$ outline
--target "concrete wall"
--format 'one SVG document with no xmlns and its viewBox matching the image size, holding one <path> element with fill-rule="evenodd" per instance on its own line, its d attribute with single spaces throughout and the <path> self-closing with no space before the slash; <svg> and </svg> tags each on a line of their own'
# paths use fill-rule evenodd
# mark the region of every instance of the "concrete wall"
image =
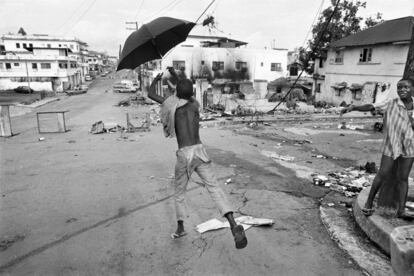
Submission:
<svg viewBox="0 0 414 276">
<path fill-rule="evenodd" d="M 347 91 L 338 96 L 332 86 L 338 83 L 345 82 L 350 86 L 353 83 L 362 85 L 370 82 L 377 83 L 384 83 L 390 85 L 390 95 L 396 95 L 396 85 L 403 75 L 408 49 L 408 44 L 397 45 L 390 44 L 384 45 L 371 46 L 373 49 L 371 62 L 363 63 L 359 62 L 360 51 L 361 47 L 349 48 L 344 48 L 343 63 L 335 63 L 335 50 L 329 50 L 327 60 L 325 64 L 325 81 L 318 80 L 317 83 L 322 83 L 321 88 L 321 93 L 315 93 L 315 99 L 330 102 L 328 103 L 339 104 L 343 101 L 349 103 L 352 101 L 356 104 L 362 104 L 372 102 L 372 95 L 370 95 L 368 90 L 363 91 L 364 94 L 361 100 L 352 99 L 351 91 Z"/>
<path fill-rule="evenodd" d="M 203 68 L 201 61 L 204 61 L 204 66 L 213 73 L 212 68 L 212 61 L 224 61 L 224 71 L 229 70 L 235 70 L 235 63 L 239 61 L 247 63 L 248 72 L 250 80 L 257 79 L 267 80 L 270 81 L 286 75 L 287 59 L 287 50 L 245 49 L 247 48 L 213 48 L 191 47 L 175 47 L 162 61 L 162 70 L 166 71 L 166 67 L 173 65 L 173 61 L 185 61 L 185 72 L 187 77 L 196 76 L 200 76 Z M 271 71 L 271 63 L 280 63 L 282 71 Z"/>
<path fill-rule="evenodd" d="M 18 87 L 19 86 L 26 86 L 29 84 L 26 82 L 14 82 L 9 79 L 0 79 L 0 90 L 13 90 L 13 89 Z M 52 92 L 53 90 L 52 85 L 52 81 L 48 81 L 50 82 L 30 82 L 30 87 L 35 91 L 45 91 Z"/>
</svg>

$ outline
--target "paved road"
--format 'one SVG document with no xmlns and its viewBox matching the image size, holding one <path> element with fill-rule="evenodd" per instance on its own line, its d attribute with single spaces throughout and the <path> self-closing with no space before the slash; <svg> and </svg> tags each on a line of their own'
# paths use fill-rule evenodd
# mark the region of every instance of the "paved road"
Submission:
<svg viewBox="0 0 414 276">
<path fill-rule="evenodd" d="M 236 131 L 232 128 L 202 128 L 201 135 L 215 164 L 215 170 L 220 183 L 231 177 L 232 182 L 224 187 L 229 193 L 239 214 L 275 219 L 273 227 L 254 227 L 247 231 L 249 243 L 246 249 L 236 251 L 230 231 L 226 229 L 200 234 L 193 230 L 195 225 L 219 216 L 206 191 L 198 185 L 199 179 L 194 176 L 188 194 L 188 208 L 190 216 L 186 224 L 189 235 L 179 240 L 172 240 L 168 237 L 175 227 L 175 217 L 171 183 L 175 159 L 176 144 L 174 140 L 163 138 L 161 126 L 152 127 L 151 132 L 136 133 L 121 137 L 120 132 L 94 135 L 87 132 L 95 121 L 115 122 L 125 125 L 125 112 L 144 114 L 149 107 L 115 107 L 118 101 L 129 96 L 106 91 L 114 80 L 108 79 L 97 79 L 87 94 L 60 99 L 37 110 L 69 110 L 68 119 L 69 133 L 38 135 L 34 113 L 13 118 L 13 129 L 17 136 L 1 140 L 1 183 L 0 236 L 2 241 L 16 239 L 15 243 L 0 253 L 0 268 L 3 273 L 11 275 L 363 275 L 360 271 L 329 237 L 319 218 L 319 199 L 330 191 L 313 185 L 300 173 L 306 171 L 303 166 L 289 168 L 273 161 L 261 154 L 261 150 L 274 150 L 276 143 L 285 141 L 284 150 L 302 157 L 302 162 L 311 151 L 294 151 L 293 139 L 287 131 L 285 137 L 270 135 L 264 137 L 257 132 L 238 126 Z M 351 162 L 347 159 L 338 162 Z M 333 164 L 325 163 L 326 168 Z"/>
</svg>

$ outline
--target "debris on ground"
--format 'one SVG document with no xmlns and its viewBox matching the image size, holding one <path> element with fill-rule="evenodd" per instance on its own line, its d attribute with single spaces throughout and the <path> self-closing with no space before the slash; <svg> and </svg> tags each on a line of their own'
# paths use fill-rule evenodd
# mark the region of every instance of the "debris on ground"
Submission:
<svg viewBox="0 0 414 276">
<path fill-rule="evenodd" d="M 45 137 L 39 137 L 39 141 L 44 141 L 45 139 Z"/>
<path fill-rule="evenodd" d="M 277 159 L 279 160 L 286 161 L 290 162 L 295 160 L 295 157 L 289 156 L 284 156 L 280 155 L 275 152 L 263 150 L 260 152 L 265 156 L 269 157 L 273 159 Z"/>
<path fill-rule="evenodd" d="M 365 129 L 364 125 L 356 125 L 346 124 L 346 122 L 342 122 L 342 123 L 338 125 L 338 129 L 344 129 L 357 130 L 361 130 Z"/>
<path fill-rule="evenodd" d="M 120 106 L 125 107 L 135 105 L 150 105 L 154 104 L 154 102 L 141 95 L 136 95 L 134 96 L 130 96 L 129 98 L 119 101 L 117 105 L 115 106 Z"/>
<path fill-rule="evenodd" d="M 0 240 L 0 251 L 4 251 L 8 249 L 10 247 L 15 243 L 19 241 L 21 241 L 25 239 L 25 236 L 23 235 L 16 235 L 12 237 L 5 237 L 4 239 Z"/>
<path fill-rule="evenodd" d="M 249 216 L 241 216 L 236 218 L 235 219 L 236 223 L 242 225 L 243 225 L 244 230 L 246 230 L 253 226 L 270 226 L 274 224 L 274 220 L 272 219 L 260 218 L 256 218 Z M 209 220 L 196 226 L 196 231 L 200 233 L 200 234 L 209 231 L 216 230 L 224 228 L 230 228 L 229 222 L 227 221 L 223 222 L 219 220 L 214 218 L 214 219 Z"/>
<path fill-rule="evenodd" d="M 374 124 L 374 131 L 381 132 L 383 131 L 383 123 L 377 122 Z"/>
<path fill-rule="evenodd" d="M 367 162 L 371 164 L 366 167 L 362 167 L 362 166 L 358 169 L 352 167 L 348 168 L 343 171 L 339 172 L 329 172 L 327 176 L 320 174 L 312 174 L 313 180 L 313 184 L 317 186 L 324 186 L 345 195 L 347 197 L 353 197 L 359 194 L 365 187 L 370 186 L 374 176 L 371 169 L 374 162 Z"/>
<path fill-rule="evenodd" d="M 90 131 L 91 135 L 92 134 L 112 133 L 124 130 L 125 128 L 116 123 L 110 122 L 104 124 L 104 122 L 102 121 L 98 121 L 93 124 Z"/>
<path fill-rule="evenodd" d="M 376 166 L 375 162 L 368 162 L 364 165 L 366 166 L 361 166 L 360 169 L 364 169 L 367 171 L 365 172 L 372 173 L 377 173 L 378 170 Z"/>
</svg>

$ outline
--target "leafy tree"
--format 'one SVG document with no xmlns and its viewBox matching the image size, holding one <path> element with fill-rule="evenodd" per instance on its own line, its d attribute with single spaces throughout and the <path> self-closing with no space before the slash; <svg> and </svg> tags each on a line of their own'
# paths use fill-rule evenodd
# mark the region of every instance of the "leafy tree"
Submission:
<svg viewBox="0 0 414 276">
<path fill-rule="evenodd" d="M 330 43 L 360 31 L 362 30 L 361 25 L 363 18 L 356 13 L 362 8 L 366 8 L 366 2 L 362 1 L 341 0 L 336 8 L 336 12 L 332 15 L 338 0 L 331 0 L 331 6 L 322 11 L 317 23 L 312 29 L 312 39 L 308 40 L 308 49 L 300 48 L 299 60 L 305 68 L 305 71 L 309 73 L 313 73 L 313 67 L 309 62 L 309 61 L 321 56 Z M 365 20 L 365 28 L 371 27 L 383 21 L 381 13 L 377 13 L 375 17 L 370 17 Z M 326 25 L 331 15 L 332 18 L 328 25 Z"/>
<path fill-rule="evenodd" d="M 383 18 L 382 17 L 382 13 L 376 12 L 378 13 L 374 16 L 375 17 L 371 16 L 365 19 L 365 29 L 372 27 L 380 23 L 384 22 Z"/>
</svg>

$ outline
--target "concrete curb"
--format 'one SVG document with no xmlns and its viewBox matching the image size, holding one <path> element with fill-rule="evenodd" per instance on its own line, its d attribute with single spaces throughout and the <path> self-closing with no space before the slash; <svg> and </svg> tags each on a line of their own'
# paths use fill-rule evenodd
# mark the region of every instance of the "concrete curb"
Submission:
<svg viewBox="0 0 414 276">
<path fill-rule="evenodd" d="M 376 248 L 366 242 L 362 236 L 355 234 L 356 230 L 352 217 L 347 210 L 341 210 L 336 208 L 332 208 L 321 205 L 320 208 L 320 217 L 328 232 L 331 237 L 338 245 L 342 249 L 351 257 L 366 274 L 377 276 L 394 275 L 390 260 Z"/>
<path fill-rule="evenodd" d="M 364 189 L 358 196 L 353 206 L 353 211 L 355 220 L 359 226 L 367 235 L 370 239 L 389 255 L 390 255 L 390 235 L 394 228 L 386 219 L 379 215 L 375 213 L 368 217 L 363 214 L 361 210 L 367 198 L 370 189 Z"/>
</svg>

